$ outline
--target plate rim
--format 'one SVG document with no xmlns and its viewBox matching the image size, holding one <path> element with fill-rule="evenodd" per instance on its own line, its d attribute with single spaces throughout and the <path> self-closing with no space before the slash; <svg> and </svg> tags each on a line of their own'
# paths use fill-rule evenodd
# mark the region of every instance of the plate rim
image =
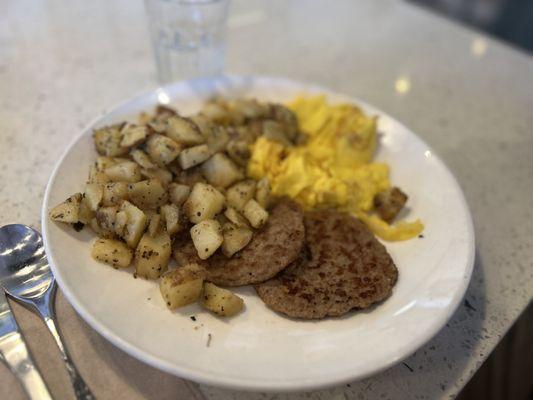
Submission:
<svg viewBox="0 0 533 400">
<path fill-rule="evenodd" d="M 379 373 L 401 362 L 427 343 L 440 332 L 455 312 L 465 294 L 470 282 L 475 262 L 475 234 L 472 216 L 462 188 L 449 168 L 435 151 L 418 135 L 389 113 L 355 96 L 341 92 L 304 80 L 297 80 L 286 77 L 265 75 L 224 75 L 223 77 L 201 78 L 176 82 L 142 91 L 126 99 L 116 103 L 87 123 L 71 141 L 57 161 L 48 180 L 43 198 L 41 213 L 42 236 L 47 257 L 55 279 L 70 304 L 89 326 L 118 348 L 137 359 L 153 367 L 175 376 L 204 384 L 231 389 L 272 392 L 291 392 L 321 389 L 360 380 Z M 347 98 L 354 104 L 371 109 L 379 114 L 389 118 L 413 135 L 429 150 L 448 176 L 455 189 L 460 196 L 459 201 L 465 212 L 466 221 L 466 230 L 469 241 L 467 258 L 463 276 L 450 301 L 450 305 L 435 323 L 415 341 L 396 353 L 402 353 L 377 366 L 360 373 L 355 372 L 346 374 L 336 379 L 287 381 L 253 381 L 225 377 L 220 378 L 213 374 L 182 367 L 150 354 L 116 335 L 89 312 L 64 281 L 56 265 L 48 240 L 48 227 L 50 223 L 48 215 L 50 191 L 63 161 L 82 137 L 104 117 L 129 104 L 173 87 L 189 82 L 216 81 L 221 79 L 237 82 L 248 80 L 266 80 L 289 83 L 312 88 L 326 94 L 333 94 Z"/>
</svg>

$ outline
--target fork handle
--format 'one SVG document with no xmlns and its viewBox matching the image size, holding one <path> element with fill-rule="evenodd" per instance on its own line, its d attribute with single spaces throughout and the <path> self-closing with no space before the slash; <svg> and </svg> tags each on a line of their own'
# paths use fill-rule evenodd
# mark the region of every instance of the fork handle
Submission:
<svg viewBox="0 0 533 400">
<path fill-rule="evenodd" d="M 17 330 L 7 335 L 3 336 L 0 342 L 0 357 L 4 363 L 8 366 L 13 373 L 20 381 L 28 396 L 32 400 L 53 400 L 42 377 L 29 354 L 28 350 L 21 335 Z"/>
<path fill-rule="evenodd" d="M 46 316 L 44 320 L 58 347 L 62 358 L 65 363 L 74 391 L 76 399 L 81 400 L 95 400 L 94 396 L 71 360 L 69 355 L 64 345 L 60 334 L 54 320 L 51 316 Z"/>
</svg>

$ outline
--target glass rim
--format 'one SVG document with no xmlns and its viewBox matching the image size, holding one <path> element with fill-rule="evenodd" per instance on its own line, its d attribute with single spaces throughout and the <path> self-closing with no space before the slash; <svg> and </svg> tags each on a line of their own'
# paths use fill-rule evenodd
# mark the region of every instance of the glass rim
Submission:
<svg viewBox="0 0 533 400">
<path fill-rule="evenodd" d="M 158 2 L 165 3 L 163 2 L 172 3 L 186 5 L 207 5 L 217 3 L 229 2 L 231 0 L 144 0 L 147 2 Z"/>
</svg>

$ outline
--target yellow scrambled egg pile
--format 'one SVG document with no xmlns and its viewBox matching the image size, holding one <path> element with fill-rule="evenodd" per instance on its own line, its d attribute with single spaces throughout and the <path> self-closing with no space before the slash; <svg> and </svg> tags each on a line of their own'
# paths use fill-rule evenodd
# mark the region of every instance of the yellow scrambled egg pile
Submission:
<svg viewBox="0 0 533 400">
<path fill-rule="evenodd" d="M 248 165 L 248 175 L 257 179 L 268 176 L 274 196 L 289 196 L 307 209 L 333 208 L 351 213 L 362 220 L 376 235 L 385 240 L 393 241 L 406 240 L 418 235 L 424 228 L 421 221 L 409 222 L 400 222 L 390 225 L 373 213 L 373 199 L 377 193 L 390 188 L 389 175 L 389 165 L 372 161 L 376 147 L 376 133 L 377 117 L 368 117 L 358 108 L 350 104 L 329 105 L 323 95 L 314 97 L 297 97 L 288 107 L 297 115 L 301 130 L 308 136 L 305 143 L 297 146 L 287 147 L 278 142 L 261 137 L 254 144 L 251 158 Z"/>
</svg>

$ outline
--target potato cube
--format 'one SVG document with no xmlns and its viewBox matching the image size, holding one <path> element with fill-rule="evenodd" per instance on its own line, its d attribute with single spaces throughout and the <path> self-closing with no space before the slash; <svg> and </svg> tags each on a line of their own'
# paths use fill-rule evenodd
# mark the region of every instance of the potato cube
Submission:
<svg viewBox="0 0 533 400">
<path fill-rule="evenodd" d="M 118 236 L 123 237 L 124 235 L 125 228 L 127 224 L 128 220 L 128 214 L 124 211 L 118 211 L 116 215 L 115 216 L 115 222 L 114 224 L 115 232 Z"/>
<path fill-rule="evenodd" d="M 244 208 L 243 213 L 250 223 L 255 229 L 259 228 L 265 224 L 268 218 L 269 214 L 256 200 L 252 199 L 246 203 Z"/>
<path fill-rule="evenodd" d="M 231 139 L 226 146 L 226 151 L 231 159 L 239 166 L 246 167 L 246 166 L 251 155 L 250 146 L 245 140 Z"/>
<path fill-rule="evenodd" d="M 85 191 L 83 196 L 85 200 L 86 204 L 91 211 L 96 211 L 102 201 L 103 195 L 103 185 L 96 183 L 88 183 L 85 188 Z"/>
<path fill-rule="evenodd" d="M 203 292 L 200 298 L 200 302 L 202 306 L 220 316 L 232 316 L 241 311 L 244 307 L 244 303 L 243 299 L 226 289 L 218 287 L 212 283 L 206 282 L 204 285 Z"/>
<path fill-rule="evenodd" d="M 137 275 L 147 279 L 157 279 L 167 270 L 171 252 L 171 244 L 169 235 L 164 231 L 160 231 L 156 236 L 151 237 L 148 233 L 144 234 L 139 242 L 135 251 L 135 256 L 134 263 Z"/>
<path fill-rule="evenodd" d="M 228 207 L 224 212 L 224 216 L 232 223 L 236 226 L 238 227 L 245 228 L 249 228 L 250 226 L 248 220 L 232 207 Z"/>
<path fill-rule="evenodd" d="M 167 122 L 168 125 L 166 131 L 166 135 L 173 140 L 186 146 L 192 146 L 204 143 L 205 139 L 202 135 L 198 127 L 194 122 L 187 118 L 182 117 L 178 116 L 174 116 L 169 118 Z"/>
<path fill-rule="evenodd" d="M 229 120 L 229 112 L 225 106 L 221 102 L 215 101 L 211 101 L 204 105 L 201 113 L 214 122 L 221 123 L 227 123 Z"/>
<path fill-rule="evenodd" d="M 229 188 L 226 192 L 226 200 L 228 205 L 236 209 L 237 211 L 242 212 L 246 203 L 250 200 L 254 198 L 256 190 L 256 182 L 252 180 L 248 179 L 237 183 Z"/>
<path fill-rule="evenodd" d="M 220 225 L 218 221 L 212 219 L 208 219 L 200 222 L 193 226 L 190 230 L 191 237 L 200 259 L 207 259 L 219 248 L 223 241 L 223 238 Z"/>
<path fill-rule="evenodd" d="M 110 182 L 103 185 L 102 198 L 102 202 L 101 202 L 103 206 L 113 206 L 122 204 L 122 201 L 128 199 L 128 184 L 124 182 Z"/>
<path fill-rule="evenodd" d="M 139 149 L 135 149 L 130 152 L 130 155 L 133 160 L 141 167 L 145 169 L 149 169 L 156 168 L 156 166 L 145 152 Z"/>
<path fill-rule="evenodd" d="M 199 164 L 205 161 L 211 156 L 211 152 L 206 144 L 201 144 L 203 145 L 199 145 L 185 149 L 179 154 L 179 163 L 182 169 L 186 169 L 190 168 Z"/>
<path fill-rule="evenodd" d="M 165 136 L 158 134 L 153 134 L 148 138 L 146 145 L 146 149 L 148 153 L 152 160 L 158 164 L 159 166 L 163 166 L 173 161 L 180 153 L 182 149 L 182 146 L 171 139 Z"/>
<path fill-rule="evenodd" d="M 161 224 L 162 220 L 161 215 L 157 213 L 155 213 L 150 216 L 147 230 L 148 234 L 152 237 L 156 236 L 159 232 L 161 228 Z"/>
<path fill-rule="evenodd" d="M 139 165 L 134 162 L 130 161 L 126 161 L 111 166 L 106 168 L 104 172 L 109 177 L 111 181 L 118 182 L 124 182 L 133 183 L 137 182 L 141 180 L 141 176 L 140 169 Z"/>
<path fill-rule="evenodd" d="M 151 179 L 156 179 L 160 180 L 162 184 L 166 186 L 172 182 L 173 177 L 171 172 L 164 168 L 155 168 L 153 169 L 141 169 L 141 175 L 146 178 Z"/>
<path fill-rule="evenodd" d="M 120 145 L 123 147 L 132 147 L 137 145 L 143 142 L 147 138 L 148 134 L 148 130 L 146 126 L 127 125 L 121 130 L 122 139 Z"/>
<path fill-rule="evenodd" d="M 232 224 L 225 224 L 223 231 L 223 236 L 222 251 L 225 256 L 230 257 L 237 252 L 244 248 L 252 240 L 253 233 L 250 229 L 246 228 L 238 227 Z"/>
<path fill-rule="evenodd" d="M 276 121 L 270 120 L 265 120 L 262 124 L 262 132 L 264 137 L 270 140 L 276 141 L 286 146 L 290 146 L 291 142 L 288 139 L 284 129 L 283 125 Z"/>
<path fill-rule="evenodd" d="M 93 166 L 90 167 L 88 179 L 87 183 L 97 183 L 101 184 L 106 183 L 110 181 L 109 177 L 103 172 L 102 171 L 98 171 L 97 167 L 93 165 Z"/>
<path fill-rule="evenodd" d="M 202 173 L 210 184 L 214 186 L 225 188 L 235 182 L 244 178 L 244 173 L 232 160 L 222 153 L 216 153 L 208 160 L 202 164 Z"/>
<path fill-rule="evenodd" d="M 107 238 L 111 238 L 115 236 L 115 225 L 116 215 L 119 210 L 115 205 L 110 207 L 100 207 L 96 212 L 95 217 L 99 227 L 100 227 L 102 236 Z"/>
<path fill-rule="evenodd" d="M 187 200 L 184 204 L 184 209 L 190 221 L 196 223 L 207 219 L 211 219 L 223 209 L 224 205 L 224 196 L 212 186 L 204 183 L 196 183 L 193 188 Z"/>
<path fill-rule="evenodd" d="M 269 208 L 270 200 L 270 191 L 271 191 L 269 182 L 267 177 L 265 177 L 260 180 L 257 183 L 255 197 L 256 201 L 265 209 Z"/>
<path fill-rule="evenodd" d="M 87 196 L 84 195 L 81 200 L 78 212 L 78 222 L 80 222 L 84 224 L 89 224 L 91 220 L 91 219 L 95 217 L 95 211 L 90 208 Z"/>
<path fill-rule="evenodd" d="M 408 196 L 397 187 L 394 187 L 376 194 L 373 201 L 375 210 L 382 219 L 387 222 L 391 223 L 404 206 L 408 200 Z"/>
<path fill-rule="evenodd" d="M 177 183 L 171 183 L 169 187 L 169 192 L 170 200 L 174 205 L 180 206 L 186 201 L 189 196 L 190 192 L 190 187 L 186 185 Z"/>
<path fill-rule="evenodd" d="M 180 227 L 179 214 L 179 209 L 176 205 L 172 204 L 162 205 L 160 209 L 162 219 L 165 223 L 166 228 L 168 235 L 172 235 L 180 230 L 181 226 Z"/>
<path fill-rule="evenodd" d="M 122 237 L 131 248 L 135 248 L 137 245 L 147 225 L 147 218 L 144 212 L 131 203 L 127 201 L 123 201 L 120 210 L 126 213 L 127 217 L 127 222 L 123 232 Z"/>
<path fill-rule="evenodd" d="M 60 222 L 69 223 L 75 223 L 79 221 L 79 212 L 80 204 L 82 197 L 82 193 L 76 193 L 68 198 L 62 203 L 56 206 L 51 210 L 49 214 L 52 220 Z"/>
<path fill-rule="evenodd" d="M 201 114 L 198 114 L 191 116 L 190 119 L 198 128 L 201 135 L 206 139 L 212 134 L 212 130 L 214 129 L 214 124 L 205 116 Z"/>
<path fill-rule="evenodd" d="M 212 154 L 217 152 L 224 151 L 230 139 L 227 129 L 223 127 L 219 126 L 214 126 L 212 130 L 211 129 L 211 134 L 207 138 L 207 144 Z"/>
<path fill-rule="evenodd" d="M 144 210 L 149 209 L 155 209 L 160 206 L 167 203 L 168 199 L 168 193 L 159 179 L 150 179 L 128 185 L 128 196 L 130 201 L 138 207 Z"/>
<path fill-rule="evenodd" d="M 96 260 L 110 265 L 116 268 L 125 268 L 130 265 L 133 255 L 133 251 L 124 243 L 118 240 L 108 239 L 98 239 L 94 242 L 91 255 Z"/>
<path fill-rule="evenodd" d="M 114 158 L 105 156 L 98 156 L 95 162 L 95 166 L 98 171 L 103 172 L 105 171 L 105 169 L 116 164 L 117 163 Z"/>
<path fill-rule="evenodd" d="M 170 271 L 163 275 L 160 284 L 160 289 L 162 296 L 166 303 L 169 309 L 173 309 L 193 303 L 198 300 L 201 294 L 206 273 L 205 269 L 196 264 L 188 264 L 180 268 Z"/>
<path fill-rule="evenodd" d="M 114 126 L 106 127 L 95 130 L 93 134 L 93 138 L 95 143 L 96 148 L 99 154 L 106 156 L 113 157 L 122 155 L 127 153 L 128 148 L 121 146 L 122 136 L 120 131 L 121 125 L 116 125 Z"/>
</svg>

